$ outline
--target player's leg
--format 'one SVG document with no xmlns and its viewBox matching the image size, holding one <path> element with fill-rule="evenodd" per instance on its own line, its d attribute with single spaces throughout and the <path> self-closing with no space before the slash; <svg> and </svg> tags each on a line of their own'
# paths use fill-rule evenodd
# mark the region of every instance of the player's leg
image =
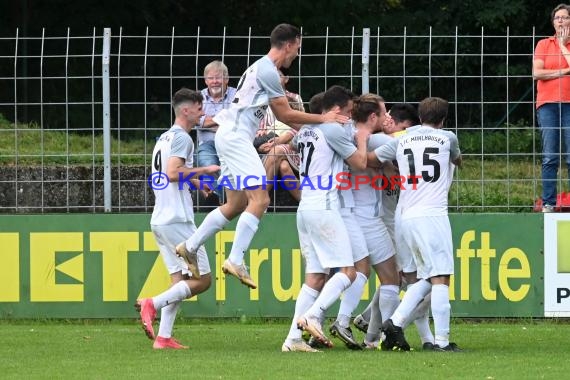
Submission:
<svg viewBox="0 0 570 380">
<path fill-rule="evenodd" d="M 418 303 L 428 294 L 431 289 L 431 284 L 425 280 L 421 280 L 412 285 L 409 285 L 407 290 L 399 305 L 394 312 L 392 316 L 383 323 L 382 330 L 386 338 L 382 343 L 382 348 L 390 350 L 394 347 L 405 350 L 409 350 L 409 344 L 406 342 L 402 327 L 403 323 L 409 316 Z M 425 249 L 419 234 L 426 233 L 418 225 L 417 218 L 412 221 L 403 220 L 396 224 L 396 240 L 398 248 L 398 254 L 406 252 L 420 252 L 421 255 Z M 418 276 L 421 277 L 422 271 L 423 259 L 420 263 L 414 259 L 418 269 Z"/>
<path fill-rule="evenodd" d="M 366 333 L 368 329 L 369 324 L 371 320 L 372 311 L 375 307 L 374 305 L 378 306 L 378 300 L 380 291 L 380 287 L 377 287 L 371 300 L 366 307 L 360 314 L 356 315 L 353 321 L 354 326 L 358 329 L 364 333 Z"/>
<path fill-rule="evenodd" d="M 260 187 L 259 188 L 243 190 L 247 198 L 247 208 L 240 216 L 237 223 L 233 244 L 228 258 L 224 263 L 222 268 L 226 274 L 230 274 L 236 276 L 244 285 L 255 289 L 257 286 L 251 278 L 243 261 L 244 256 L 258 228 L 259 222 L 269 203 L 269 197 L 266 190 Z M 228 194 L 228 205 L 231 201 L 230 194 Z"/>
<path fill-rule="evenodd" d="M 327 268 L 341 268 L 325 284 L 321 292 L 313 305 L 298 321 L 300 327 L 307 330 L 318 340 L 327 345 L 332 346 L 331 342 L 326 338 L 320 329 L 319 318 L 340 296 L 350 285 L 356 276 L 348 233 L 341 217 L 337 210 L 321 210 L 317 211 L 303 211 L 304 215 L 309 221 L 309 226 L 308 230 L 312 237 L 316 254 L 322 267 Z M 316 331 L 312 331 L 313 326 L 319 327 Z"/>
<path fill-rule="evenodd" d="M 368 255 L 355 263 L 356 278 L 349 287 L 349 288 L 344 291 L 336 321 L 333 324 L 330 328 L 331 334 L 339 338 L 351 349 L 362 349 L 361 345 L 356 340 L 353 335 L 350 325 L 351 316 L 361 299 L 364 287 L 368 279 L 370 263 L 369 262 Z M 353 238 L 351 241 L 355 241 Z"/>
<path fill-rule="evenodd" d="M 180 344 L 177 340 L 172 337 L 172 332 L 176 316 L 179 308 L 183 300 L 203 292 L 209 288 L 211 283 L 211 273 L 203 274 L 199 279 L 194 279 L 186 275 L 182 276 L 180 272 L 177 272 L 180 276 L 168 290 L 152 298 L 153 304 L 156 310 L 161 310 L 161 316 L 158 333 L 155 341 L 153 345 L 154 349 L 173 348 L 178 349 L 189 348 Z"/>
<path fill-rule="evenodd" d="M 350 208 L 341 209 L 341 215 L 350 238 L 350 242 L 356 275 L 355 279 L 349 287 L 344 292 L 341 301 L 336 321 L 330 328 L 331 335 L 338 337 L 341 340 L 351 349 L 362 349 L 361 345 L 356 341 L 350 328 L 350 321 L 352 314 L 360 301 L 366 282 L 370 273 L 370 263 L 368 255 L 369 250 L 366 238 L 357 219 Z"/>
<path fill-rule="evenodd" d="M 396 266 L 395 249 L 391 238 L 387 229 L 382 220 L 377 217 L 365 219 L 361 213 L 357 218 L 366 238 L 366 243 L 370 253 L 370 261 L 379 279 L 381 284 L 376 291 L 378 294 L 377 301 L 371 313 L 371 322 L 368 326 L 364 342 L 364 346 L 369 347 L 377 346 L 380 339 L 380 330 L 382 321 L 390 317 L 397 306 L 399 302 L 399 285 L 400 281 Z"/>
<path fill-rule="evenodd" d="M 402 326 L 404 330 L 413 322 L 415 325 L 422 343 L 423 350 L 432 350 L 434 343 L 434 336 L 431 330 L 429 320 L 429 313 L 431 301 L 431 293 L 429 293 L 417 306 L 406 320 Z"/>
<path fill-rule="evenodd" d="M 306 279 L 300 291 L 296 301 L 294 314 L 289 332 L 282 347 L 283 352 L 297 351 L 310 352 L 317 352 L 317 350 L 308 345 L 302 338 L 302 330 L 299 330 L 297 320 L 312 306 L 319 294 L 325 280 L 326 274 L 322 273 L 306 273 Z"/>
<path fill-rule="evenodd" d="M 328 274 L 328 269 L 322 267 L 315 252 L 313 245 L 313 238 L 306 225 L 303 211 L 298 211 L 296 219 L 300 245 L 305 263 L 305 282 L 300 291 L 295 304 L 295 310 L 291 326 L 288 334 L 282 346 L 282 352 L 296 351 L 311 352 L 318 352 L 302 340 L 302 332 L 298 327 L 298 319 L 313 305 L 321 290 Z"/>
<path fill-rule="evenodd" d="M 450 331 L 450 324 L 451 306 L 449 298 L 449 286 L 450 276 L 454 273 L 453 250 L 451 231 L 451 227 L 447 216 L 431 217 L 424 222 L 432 229 L 430 237 L 434 236 L 438 237 L 430 239 L 426 233 L 425 247 L 430 247 L 430 253 L 426 257 L 426 266 L 429 270 L 426 276 L 430 278 L 432 285 L 431 306 L 434 323 L 435 342 L 434 349 L 440 349 L 446 351 L 458 351 L 456 344 L 451 345 L 449 341 Z M 418 267 L 418 276 L 422 275 Z"/>
<path fill-rule="evenodd" d="M 175 318 L 181 301 L 208 289 L 211 283 L 210 268 L 207 255 L 203 245 L 198 251 L 198 277 L 193 277 L 182 259 L 176 253 L 173 243 L 194 232 L 196 228 L 193 223 L 182 223 L 165 226 L 152 226 L 152 231 L 171 279 L 171 287 L 164 292 L 154 297 L 137 301 L 143 327 L 148 338 L 154 338 L 154 330 L 152 326 L 157 311 L 161 309 L 161 318 L 158 336 L 153 346 L 157 348 L 186 348 L 172 338 L 172 330 Z"/>
</svg>

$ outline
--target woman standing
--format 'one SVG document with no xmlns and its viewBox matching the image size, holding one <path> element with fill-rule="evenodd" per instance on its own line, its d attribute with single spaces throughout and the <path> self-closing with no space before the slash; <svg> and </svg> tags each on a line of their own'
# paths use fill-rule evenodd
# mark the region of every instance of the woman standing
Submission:
<svg viewBox="0 0 570 380">
<path fill-rule="evenodd" d="M 542 190 L 543 212 L 551 212 L 555 210 L 557 195 L 557 176 L 561 153 L 561 142 L 564 143 L 567 167 L 570 171 L 570 20 L 570 5 L 560 4 L 551 12 L 551 19 L 555 32 L 554 36 L 540 40 L 535 49 L 533 64 L 533 78 L 537 80 L 537 95 L 536 99 L 537 117 L 542 139 Z"/>
</svg>

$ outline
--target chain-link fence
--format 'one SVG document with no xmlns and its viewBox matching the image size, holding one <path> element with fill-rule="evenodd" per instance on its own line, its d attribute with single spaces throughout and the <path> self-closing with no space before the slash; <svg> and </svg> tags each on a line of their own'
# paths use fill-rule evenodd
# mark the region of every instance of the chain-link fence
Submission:
<svg viewBox="0 0 570 380">
<path fill-rule="evenodd" d="M 192 34 L 179 34 L 173 27 L 171 35 L 153 35 L 150 29 L 143 35 L 129 35 L 122 30 L 93 30 L 92 35 L 75 36 L 69 29 L 65 36 L 51 36 L 46 29 L 39 36 L 22 36 L 17 29 L 13 35 L 0 37 L 0 159 L 2 166 L 0 205 L 3 212 L 123 212 L 152 210 L 153 194 L 147 183 L 154 140 L 174 121 L 169 100 L 174 92 L 181 87 L 200 89 L 205 87 L 202 73 L 205 65 L 215 59 L 222 60 L 229 68 L 231 86 L 235 86 L 244 69 L 269 50 L 268 35 L 256 35 L 250 27 L 248 35 L 236 35 L 225 29 L 218 35 L 203 35 L 199 28 Z M 535 125 L 534 84 L 531 73 L 533 49 L 540 37 L 531 30 L 526 36 L 510 35 L 508 28 L 503 35 L 487 35 L 483 28 L 480 35 L 434 35 L 430 29 L 421 35 L 409 35 L 405 27 L 399 35 L 385 35 L 380 28 L 353 30 L 350 35 L 336 35 L 329 27 L 317 35 L 304 33 L 300 55 L 289 72 L 289 90 L 296 92 L 307 102 L 312 95 L 334 84 L 344 85 L 357 93 L 369 91 L 381 94 L 389 106 L 399 102 L 417 103 L 426 96 L 441 96 L 450 101 L 450 114 L 445 127 L 457 133 L 466 166 L 457 170 L 450 198 L 450 210 L 455 211 L 529 211 L 540 192 L 540 143 Z M 285 191 L 273 190 L 271 210 L 294 210 L 295 204 Z M 197 196 L 197 207 L 213 206 Z"/>
</svg>

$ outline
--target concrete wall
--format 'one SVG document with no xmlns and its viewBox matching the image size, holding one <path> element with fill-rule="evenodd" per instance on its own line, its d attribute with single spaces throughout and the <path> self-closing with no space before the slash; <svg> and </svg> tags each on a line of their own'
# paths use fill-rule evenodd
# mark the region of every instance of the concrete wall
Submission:
<svg viewBox="0 0 570 380">
<path fill-rule="evenodd" d="M 6 166 L 0 167 L 0 213 L 43 213 L 66 212 L 104 212 L 103 173 L 103 168 L 99 166 L 62 166 L 45 167 L 29 166 Z M 112 204 L 113 212 L 152 212 L 152 206 L 154 202 L 154 194 L 147 184 L 148 168 L 143 166 L 130 165 L 112 168 Z M 278 190 L 275 194 L 271 194 L 271 202 L 270 211 L 295 211 L 296 203 L 284 190 Z M 197 211 L 208 211 L 217 206 L 217 199 L 196 199 L 196 193 L 194 195 Z"/>
</svg>

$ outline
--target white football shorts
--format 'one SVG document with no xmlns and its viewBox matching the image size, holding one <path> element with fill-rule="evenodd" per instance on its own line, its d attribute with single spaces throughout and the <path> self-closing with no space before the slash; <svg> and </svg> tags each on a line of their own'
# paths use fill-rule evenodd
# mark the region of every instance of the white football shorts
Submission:
<svg viewBox="0 0 570 380">
<path fill-rule="evenodd" d="M 221 173 L 218 183 L 232 190 L 244 190 L 249 187 L 262 185 L 265 181 L 266 171 L 258 154 L 253 145 L 252 141 L 241 133 L 237 133 L 228 128 L 220 129 L 216 132 L 215 143 L 217 153 L 220 161 Z M 227 181 L 231 182 L 231 187 L 228 186 Z"/>
<path fill-rule="evenodd" d="M 323 273 L 328 274 L 330 268 L 337 268 L 353 266 L 353 258 L 347 230 L 338 210 L 297 210 L 297 226 L 299 237 L 301 252 L 305 259 L 305 273 Z"/>
<path fill-rule="evenodd" d="M 367 215 L 366 213 L 359 213 L 357 207 L 355 210 L 355 218 L 363 234 L 367 249 L 370 256 L 370 262 L 372 266 L 383 262 L 395 255 L 395 250 L 393 241 L 388 231 L 381 218 Z"/>
<path fill-rule="evenodd" d="M 369 252 L 364 235 L 352 209 L 350 208 L 340 208 L 340 214 L 344 223 L 349 236 L 352 253 L 353 261 L 355 263 L 363 259 L 369 255 Z"/>
<path fill-rule="evenodd" d="M 424 216 L 400 220 L 396 226 L 397 236 L 399 229 L 403 240 L 402 242 L 412 254 L 417 267 L 417 277 L 426 280 L 432 277 L 442 275 L 454 275 L 453 246 L 451 228 L 447 214 L 441 216 Z"/>
<path fill-rule="evenodd" d="M 184 274 L 191 276 L 191 273 L 188 271 L 186 262 L 176 254 L 175 247 L 180 243 L 188 239 L 196 230 L 196 225 L 190 223 L 177 223 L 165 225 L 151 225 L 151 229 L 169 274 L 172 274 L 180 271 Z M 197 253 L 198 259 L 198 268 L 201 275 L 207 274 L 211 272 L 208 257 L 204 246 L 200 246 Z"/>
</svg>

